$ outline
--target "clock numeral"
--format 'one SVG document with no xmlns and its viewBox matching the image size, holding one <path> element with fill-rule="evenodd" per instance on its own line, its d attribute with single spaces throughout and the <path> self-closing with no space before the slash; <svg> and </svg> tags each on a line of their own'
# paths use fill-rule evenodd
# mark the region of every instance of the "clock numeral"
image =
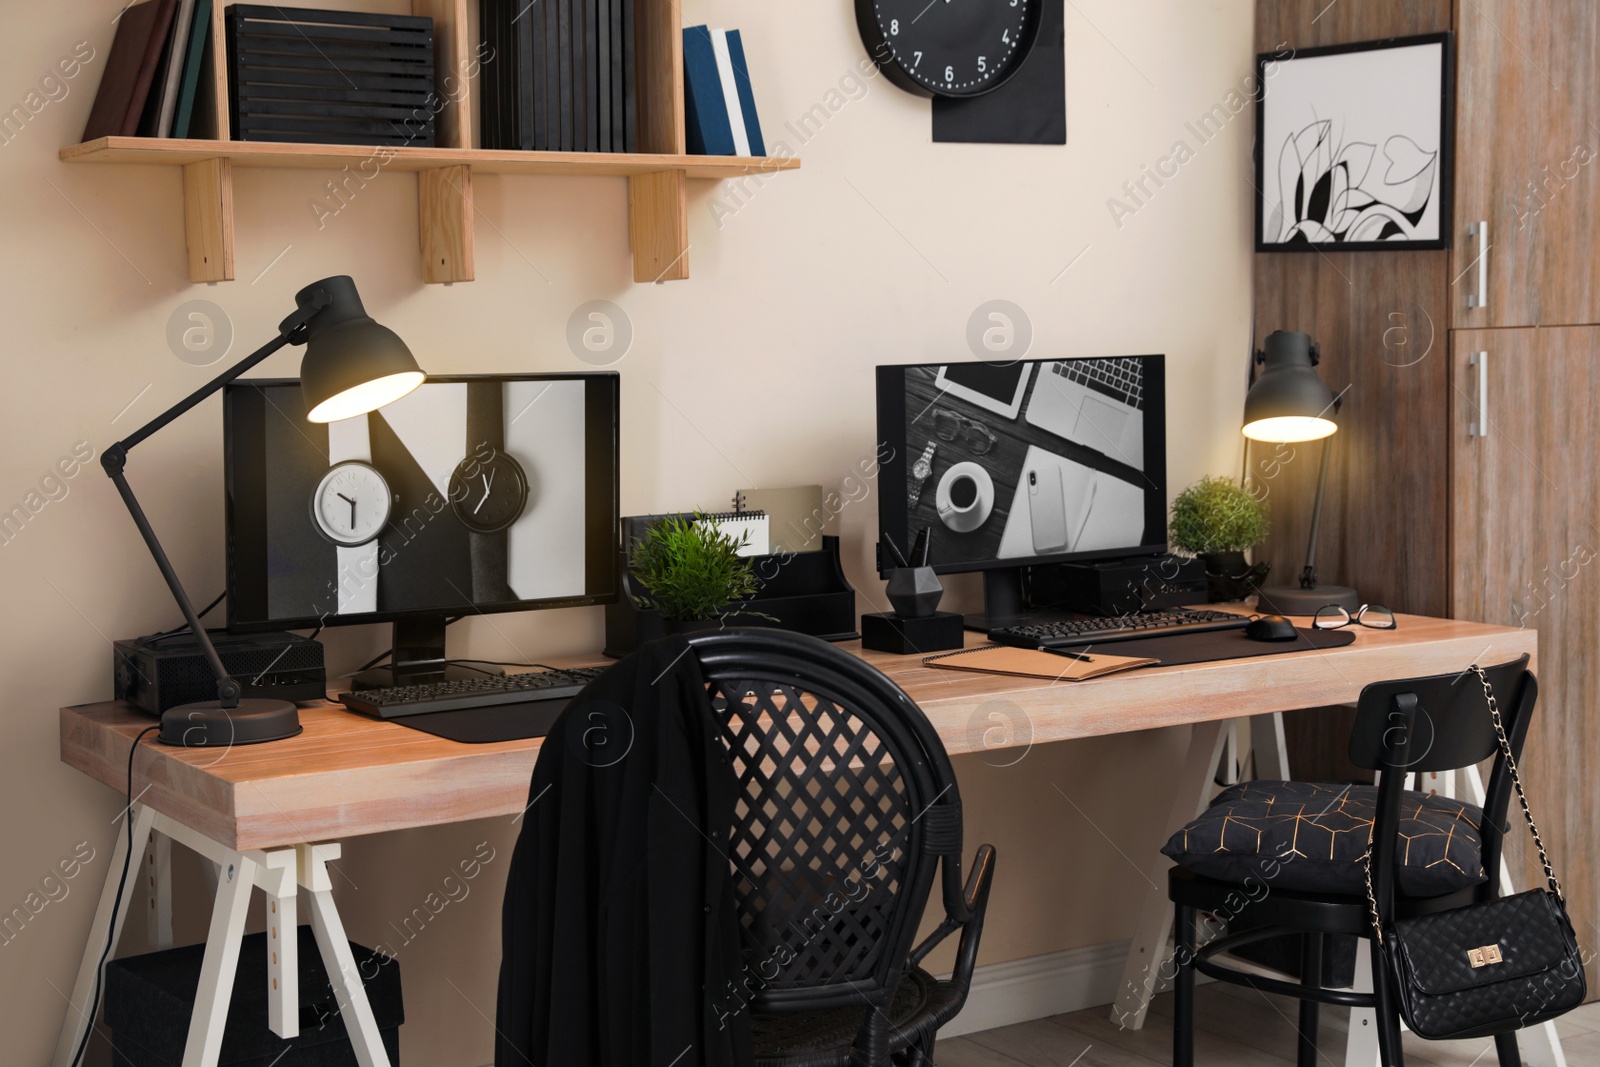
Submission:
<svg viewBox="0 0 1600 1067">
<path fill-rule="evenodd" d="M 979 55 L 977 62 L 978 70 L 981 72 L 987 71 L 986 56 Z"/>
<path fill-rule="evenodd" d="M 900 31 L 899 26 L 899 19 L 892 19 L 890 26 L 890 31 L 891 35 L 898 35 Z"/>
<path fill-rule="evenodd" d="M 947 66 L 945 70 L 945 80 L 948 82 L 952 82 L 954 78 L 953 66 Z"/>
<path fill-rule="evenodd" d="M 1014 8 L 1018 6 L 1019 0 L 1010 0 L 1009 6 Z"/>
<path fill-rule="evenodd" d="M 921 51 L 914 51 L 915 60 L 913 66 L 914 68 L 919 65 L 924 53 Z"/>
<path fill-rule="evenodd" d="M 1009 34 L 1009 29 L 1005 29 L 1002 34 L 1002 42 L 1008 44 L 1012 44 Z"/>
</svg>

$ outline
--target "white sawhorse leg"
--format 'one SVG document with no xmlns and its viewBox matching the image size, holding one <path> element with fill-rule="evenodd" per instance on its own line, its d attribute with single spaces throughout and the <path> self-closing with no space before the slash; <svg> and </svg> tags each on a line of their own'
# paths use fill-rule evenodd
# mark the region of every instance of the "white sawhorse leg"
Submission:
<svg viewBox="0 0 1600 1067">
<path fill-rule="evenodd" d="M 119 876 L 129 851 L 128 832 L 120 827 L 116 835 L 105 884 L 93 918 L 79 970 L 73 988 L 68 1010 L 51 1063 L 53 1067 L 68 1067 L 92 1024 L 95 1005 L 91 1003 L 100 971 L 100 960 L 108 943 L 115 947 L 127 916 L 130 886 L 119 884 Z M 136 806 L 124 816 L 133 820 L 132 836 L 135 853 L 142 856 L 150 836 L 155 812 L 147 807 Z M 110 921 L 113 910 L 117 912 L 115 925 Z"/>
<path fill-rule="evenodd" d="M 389 1067 L 388 1057 L 332 895 L 327 862 L 340 858 L 340 846 L 337 842 L 298 846 L 300 858 L 300 884 L 310 897 L 313 931 L 360 1067 Z"/>
<path fill-rule="evenodd" d="M 1243 724 L 1248 723 L 1256 778 L 1288 778 L 1288 762 L 1282 714 L 1255 715 L 1247 720 L 1215 721 L 1194 725 L 1188 752 L 1178 779 L 1167 827 L 1173 832 L 1204 810 L 1210 802 L 1214 775 L 1227 742 Z M 1112 1022 L 1131 1029 L 1142 1029 L 1153 992 L 1172 977 L 1173 967 L 1169 950 L 1173 912 L 1165 886 L 1159 881 L 1146 892 L 1111 1015 Z"/>
<path fill-rule="evenodd" d="M 1137 1030 L 1143 1026 L 1151 997 L 1159 985 L 1172 977 L 1169 943 L 1174 913 L 1161 875 L 1153 886 L 1147 889 L 1111 1014 L 1113 1024 Z M 1221 720 L 1194 724 L 1187 755 L 1176 783 L 1168 828 L 1174 831 L 1196 817 L 1208 805 L 1213 780 L 1231 724 Z"/>
<path fill-rule="evenodd" d="M 218 866 L 219 878 L 197 992 L 182 1067 L 216 1067 L 252 888 L 262 888 L 268 899 L 268 927 L 293 934 L 297 904 L 296 854 L 293 849 L 236 852 L 145 806 L 135 806 L 129 817 L 134 818 L 134 848 L 142 857 L 149 842 L 151 853 L 144 872 L 151 905 L 150 928 L 155 945 L 170 944 L 170 845 L 173 840 L 188 846 Z M 127 884 L 118 883 L 127 849 L 127 835 L 119 833 L 70 1004 L 52 1063 L 53 1067 L 67 1067 L 92 1020 L 92 998 L 102 952 L 119 939 L 141 873 L 139 865 L 132 868 Z M 297 941 L 269 934 L 268 974 L 270 1019 L 274 1032 L 285 1038 L 299 1035 Z M 112 908 L 117 909 L 117 923 L 108 930 Z"/>
</svg>

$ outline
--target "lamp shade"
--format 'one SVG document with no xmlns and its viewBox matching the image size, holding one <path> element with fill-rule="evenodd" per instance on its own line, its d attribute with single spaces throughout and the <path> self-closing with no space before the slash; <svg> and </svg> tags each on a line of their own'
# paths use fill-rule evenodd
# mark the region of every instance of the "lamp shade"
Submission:
<svg viewBox="0 0 1600 1067">
<path fill-rule="evenodd" d="M 1316 372 L 1314 350 L 1310 336 L 1302 332 L 1276 331 L 1265 340 L 1264 369 L 1249 390 L 1245 401 L 1243 434 L 1250 439 L 1271 442 L 1303 442 L 1325 438 L 1337 431 L 1337 425 L 1332 418 L 1336 398 Z"/>
<path fill-rule="evenodd" d="M 309 285 L 295 296 L 299 308 L 321 307 L 306 325 L 306 350 L 301 362 L 301 383 L 309 422 L 326 423 L 365 414 L 403 397 L 423 383 L 425 376 L 407 346 L 395 333 L 367 316 L 351 277 L 334 276 Z"/>
</svg>

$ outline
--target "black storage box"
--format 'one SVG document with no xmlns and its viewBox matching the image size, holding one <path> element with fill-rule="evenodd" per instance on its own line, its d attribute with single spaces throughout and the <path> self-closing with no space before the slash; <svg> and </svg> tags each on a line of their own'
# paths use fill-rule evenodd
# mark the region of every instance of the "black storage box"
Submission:
<svg viewBox="0 0 1600 1067">
<path fill-rule="evenodd" d="M 217 680 L 197 641 L 188 632 L 166 636 L 155 635 L 114 642 L 114 696 L 156 716 L 177 705 L 215 699 Z M 317 641 L 286 632 L 235 635 L 219 630 L 206 631 L 231 678 L 240 684 L 242 697 L 262 697 L 296 702 L 320 700 L 327 696 L 323 646 Z"/>
<path fill-rule="evenodd" d="M 300 1037 L 284 1040 L 271 1032 L 267 1023 L 266 934 L 243 937 L 218 1067 L 359 1067 L 346 1032 L 339 999 L 333 990 L 309 925 L 298 929 L 300 1012 Z M 195 945 L 110 961 L 105 972 L 104 1017 L 111 1034 L 116 1067 L 169 1067 L 182 1062 L 205 946 Z M 404 1020 L 399 963 L 392 958 L 352 943 L 351 947 L 391 1065 L 399 1066 L 398 1028 Z"/>
<path fill-rule="evenodd" d="M 1169 555 L 1153 555 L 1091 562 L 1045 565 L 1029 568 L 1028 601 L 1034 607 L 1051 607 L 1106 617 L 1206 603 L 1210 595 L 1203 561 Z"/>
<path fill-rule="evenodd" d="M 433 22 L 431 18 L 236 4 L 225 8 L 232 135 L 234 140 L 432 147 L 436 144 Z"/>
<path fill-rule="evenodd" d="M 893 613 L 868 613 L 861 616 L 862 648 L 899 655 L 916 655 L 962 648 L 965 642 L 965 628 L 963 616 L 952 612 L 936 612 L 926 617 L 905 618 Z"/>
</svg>

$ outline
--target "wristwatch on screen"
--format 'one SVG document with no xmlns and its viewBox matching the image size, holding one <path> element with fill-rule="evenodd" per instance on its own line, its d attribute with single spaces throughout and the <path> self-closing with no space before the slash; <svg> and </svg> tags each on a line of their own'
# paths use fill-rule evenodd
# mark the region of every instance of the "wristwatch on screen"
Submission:
<svg viewBox="0 0 1600 1067">
<path fill-rule="evenodd" d="M 509 529 L 525 510 L 529 487 L 522 467 L 505 450 L 503 382 L 495 381 L 474 381 L 467 384 L 467 452 L 450 477 L 449 496 L 455 514 L 469 532 L 473 603 L 478 604 L 502 603 L 517 599 L 509 586 Z"/>
<path fill-rule="evenodd" d="M 379 535 L 389 522 L 394 496 L 382 474 L 372 464 L 367 414 L 327 424 L 330 468 L 317 485 L 311 500 L 311 515 L 317 532 L 336 546 L 337 570 L 337 610 L 340 615 L 376 612 L 379 559 Z"/>
<path fill-rule="evenodd" d="M 913 508 L 917 506 L 924 484 L 932 472 L 932 461 L 936 451 L 936 442 L 930 440 L 923 453 L 914 463 L 911 470 L 912 478 L 908 494 L 908 506 Z"/>
</svg>

